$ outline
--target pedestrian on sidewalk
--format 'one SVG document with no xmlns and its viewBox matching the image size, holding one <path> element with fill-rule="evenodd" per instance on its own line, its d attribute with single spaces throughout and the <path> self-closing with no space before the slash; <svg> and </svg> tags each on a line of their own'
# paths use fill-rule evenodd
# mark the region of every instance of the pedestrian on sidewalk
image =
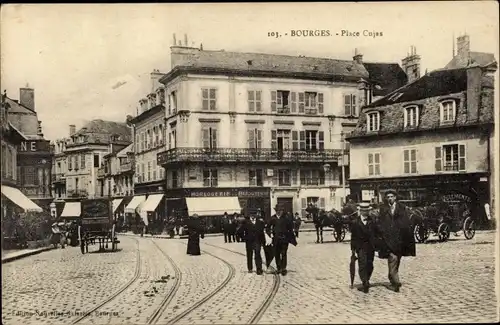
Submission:
<svg viewBox="0 0 500 325">
<path fill-rule="evenodd" d="M 236 236 L 237 220 L 234 214 L 230 217 L 229 218 L 228 230 L 229 236 L 229 242 L 236 242 Z"/>
<path fill-rule="evenodd" d="M 293 220 L 286 217 L 283 210 L 276 207 L 277 213 L 269 222 L 266 228 L 267 233 L 272 237 L 274 252 L 274 256 L 276 263 L 277 272 L 283 275 L 287 275 L 287 255 L 289 244 L 296 246 L 297 242 L 293 230 Z"/>
<path fill-rule="evenodd" d="M 298 212 L 296 212 L 294 216 L 294 233 L 297 239 L 299 236 L 299 232 L 302 221 Z"/>
<path fill-rule="evenodd" d="M 388 277 L 392 287 L 395 292 L 399 292 L 401 285 L 399 274 L 399 269 L 402 256 L 416 256 L 416 249 L 413 228 L 407 212 L 407 208 L 401 203 L 397 201 L 397 192 L 391 188 L 385 192 L 385 201 L 380 208 L 379 227 L 383 246 L 379 250 L 379 258 L 388 259 Z"/>
<path fill-rule="evenodd" d="M 262 257 L 261 253 L 262 249 L 265 244 L 265 234 L 264 236 L 265 225 L 264 220 L 261 218 L 258 219 L 255 215 L 249 216 L 247 215 L 242 223 L 241 227 L 242 233 L 242 238 L 245 242 L 248 273 L 252 273 L 253 269 L 253 256 L 255 256 L 255 265 L 258 276 L 263 274 L 262 263 Z"/>
<path fill-rule="evenodd" d="M 369 203 L 360 203 L 358 212 L 356 216 L 352 218 L 351 229 L 351 251 L 353 256 L 356 256 L 358 263 L 358 271 L 362 286 L 359 290 L 363 291 L 365 293 L 369 293 L 370 279 L 373 272 L 373 264 L 376 247 L 376 239 L 377 232 L 376 224 L 369 213 L 370 209 L 371 209 Z"/>
<path fill-rule="evenodd" d="M 229 232 L 229 227 L 230 221 L 227 212 L 225 212 L 222 218 L 222 222 L 221 227 L 222 225 L 222 230 L 224 237 L 224 242 L 227 243 L 231 243 L 231 238 Z"/>
<path fill-rule="evenodd" d="M 204 226 L 201 222 L 197 214 L 193 214 L 187 221 L 188 237 L 187 254 L 195 256 L 201 255 L 200 242 L 200 236 L 202 240 L 204 237 Z"/>
</svg>

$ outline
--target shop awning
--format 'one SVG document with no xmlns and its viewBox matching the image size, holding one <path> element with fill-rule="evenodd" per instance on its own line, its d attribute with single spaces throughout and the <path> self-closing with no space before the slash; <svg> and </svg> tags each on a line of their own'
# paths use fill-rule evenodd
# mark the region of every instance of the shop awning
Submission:
<svg viewBox="0 0 500 325">
<path fill-rule="evenodd" d="M 143 210 L 141 211 L 153 212 L 157 207 L 162 199 L 164 195 L 162 194 L 150 194 L 147 199 L 141 208 Z"/>
<path fill-rule="evenodd" d="M 19 189 L 8 186 L 1 185 L 1 193 L 11 201 L 25 211 L 43 212 L 43 209 L 41 208 L 31 200 L 22 193 Z"/>
<path fill-rule="evenodd" d="M 81 203 L 79 202 L 67 202 L 66 201 L 62 214 L 59 216 L 63 218 L 66 217 L 80 217 L 81 213 Z"/>
<path fill-rule="evenodd" d="M 134 196 L 125 209 L 125 213 L 135 213 L 136 210 L 139 206 L 142 203 L 146 200 L 146 196 Z"/>
<path fill-rule="evenodd" d="M 239 202 L 238 197 L 211 197 L 207 198 L 186 198 L 186 204 L 188 208 L 188 212 L 191 217 L 193 214 L 197 214 L 200 216 L 209 216 L 222 215 L 226 212 L 230 215 L 236 213 L 241 213 L 241 207 Z"/>
<path fill-rule="evenodd" d="M 121 199 L 114 199 L 112 202 L 113 213 L 115 213 L 118 208 L 123 200 L 123 199 L 119 198 Z"/>
</svg>

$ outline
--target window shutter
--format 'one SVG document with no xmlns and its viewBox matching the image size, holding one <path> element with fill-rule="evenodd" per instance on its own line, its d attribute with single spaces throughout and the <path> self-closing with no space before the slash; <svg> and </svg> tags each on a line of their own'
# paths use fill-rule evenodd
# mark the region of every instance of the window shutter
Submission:
<svg viewBox="0 0 500 325">
<path fill-rule="evenodd" d="M 211 128 L 211 148 L 216 149 L 217 147 L 217 140 L 218 142 L 217 135 L 217 129 L 215 128 Z"/>
<path fill-rule="evenodd" d="M 279 184 L 279 171 L 278 169 L 274 169 L 273 172 L 273 184 L 274 186 L 278 186 Z"/>
<path fill-rule="evenodd" d="M 261 92 L 260 90 L 255 92 L 255 111 L 261 112 L 260 111 L 262 110 L 261 103 Z"/>
<path fill-rule="evenodd" d="M 318 112 L 319 114 L 323 114 L 324 112 L 324 97 L 323 93 L 318 93 Z"/>
<path fill-rule="evenodd" d="M 443 103 L 440 103 L 440 122 L 442 123 L 444 120 L 444 107 Z"/>
<path fill-rule="evenodd" d="M 407 107 L 404 111 L 404 127 L 407 127 L 408 125 L 408 120 L 409 110 Z"/>
<path fill-rule="evenodd" d="M 277 150 L 277 131 L 275 130 L 271 130 L 271 149 L 273 150 Z"/>
<path fill-rule="evenodd" d="M 351 106 L 352 107 L 351 111 L 353 116 L 356 116 L 357 112 L 357 100 L 356 95 L 352 95 Z"/>
<path fill-rule="evenodd" d="M 307 199 L 305 198 L 301 198 L 301 207 L 302 217 L 305 217 L 306 213 L 307 203 Z"/>
<path fill-rule="evenodd" d="M 255 110 L 255 104 L 254 99 L 255 101 L 254 95 L 254 91 L 247 91 L 247 95 L 248 97 L 247 99 L 249 108 L 249 112 L 254 112 Z"/>
<path fill-rule="evenodd" d="M 324 210 L 325 208 L 325 199 L 324 197 L 320 197 L 319 200 L 319 208 Z"/>
<path fill-rule="evenodd" d="M 306 185 L 306 171 L 304 170 L 300 170 L 300 184 L 302 185 Z"/>
<path fill-rule="evenodd" d="M 374 153 L 374 171 L 375 175 L 380 175 L 380 153 L 376 153 L 375 155 Z"/>
<path fill-rule="evenodd" d="M 320 150 L 324 150 L 324 133 L 323 131 L 319 131 L 318 134 L 318 149 Z"/>
<path fill-rule="evenodd" d="M 305 93 L 301 92 L 299 94 L 298 92 L 299 104 L 298 102 L 299 109 L 299 113 L 304 113 L 305 111 Z"/>
<path fill-rule="evenodd" d="M 256 132 L 256 141 L 257 139 L 256 143 L 258 149 L 262 148 L 262 130 L 255 129 L 257 130 L 255 130 Z"/>
<path fill-rule="evenodd" d="M 412 173 L 416 173 L 417 171 L 417 151 L 416 149 L 412 149 L 410 152 L 410 160 L 411 158 L 410 166 L 410 170 Z"/>
<path fill-rule="evenodd" d="M 297 176 L 298 170 L 292 170 L 290 171 L 291 175 L 291 181 L 292 185 L 297 185 L 297 180 L 298 182 Z"/>
<path fill-rule="evenodd" d="M 442 170 L 442 148 L 440 147 L 435 147 L 435 171 L 437 172 L 441 172 Z"/>
<path fill-rule="evenodd" d="M 277 92 L 275 91 L 271 91 L 271 112 L 275 113 L 276 112 L 277 102 L 276 104 L 277 100 Z"/>
<path fill-rule="evenodd" d="M 405 174 L 409 173 L 410 169 L 410 163 L 409 150 L 404 150 L 403 152 L 404 168 L 404 172 Z"/>
<path fill-rule="evenodd" d="M 298 132 L 299 131 L 292 131 L 292 150 L 299 150 Z"/>
<path fill-rule="evenodd" d="M 295 92 L 291 92 L 291 113 L 296 113 L 297 111 L 297 93 Z"/>
<path fill-rule="evenodd" d="M 203 128 L 202 131 L 202 142 L 203 148 L 210 148 L 210 129 L 208 128 Z M 171 142 L 171 139 L 170 140 Z"/>
<path fill-rule="evenodd" d="M 463 171 L 466 170 L 466 158 L 465 145 L 459 145 L 459 171 Z"/>
<path fill-rule="evenodd" d="M 306 148 L 306 136 L 305 131 L 300 131 L 300 150 L 305 150 Z"/>
<path fill-rule="evenodd" d="M 351 114 L 351 95 L 345 95 L 344 97 L 344 101 L 345 115 L 350 116 Z"/>
<path fill-rule="evenodd" d="M 255 138 L 254 136 L 255 134 L 253 129 L 249 129 L 251 130 L 247 130 L 248 138 L 248 148 L 252 149 L 255 148 Z"/>
</svg>

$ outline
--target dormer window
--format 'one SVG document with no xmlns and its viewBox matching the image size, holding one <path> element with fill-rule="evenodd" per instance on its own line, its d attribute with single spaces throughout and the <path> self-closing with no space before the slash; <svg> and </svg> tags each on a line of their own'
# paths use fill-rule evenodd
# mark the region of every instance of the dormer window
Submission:
<svg viewBox="0 0 500 325">
<path fill-rule="evenodd" d="M 367 114 L 367 131 L 370 132 L 374 132 L 379 131 L 380 127 L 380 113 L 378 112 L 372 112 Z"/>
<path fill-rule="evenodd" d="M 455 121 L 456 115 L 456 102 L 453 100 L 447 100 L 440 103 L 440 120 L 441 124 L 445 124 L 452 123 Z"/>
<path fill-rule="evenodd" d="M 419 120 L 419 107 L 417 106 L 409 106 L 404 109 L 404 127 L 414 127 L 418 126 Z"/>
</svg>

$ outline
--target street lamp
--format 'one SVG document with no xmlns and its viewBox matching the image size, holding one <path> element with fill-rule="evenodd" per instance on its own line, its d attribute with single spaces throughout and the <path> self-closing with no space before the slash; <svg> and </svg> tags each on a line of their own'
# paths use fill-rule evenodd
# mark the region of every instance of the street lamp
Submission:
<svg viewBox="0 0 500 325">
<path fill-rule="evenodd" d="M 342 146 L 341 155 L 342 166 L 341 164 L 342 170 L 342 185 L 343 189 L 342 198 L 342 202 L 343 206 L 345 204 L 346 196 L 345 175 L 345 164 L 344 160 L 345 156 L 345 135 L 343 131 L 341 131 L 341 144 Z"/>
</svg>

